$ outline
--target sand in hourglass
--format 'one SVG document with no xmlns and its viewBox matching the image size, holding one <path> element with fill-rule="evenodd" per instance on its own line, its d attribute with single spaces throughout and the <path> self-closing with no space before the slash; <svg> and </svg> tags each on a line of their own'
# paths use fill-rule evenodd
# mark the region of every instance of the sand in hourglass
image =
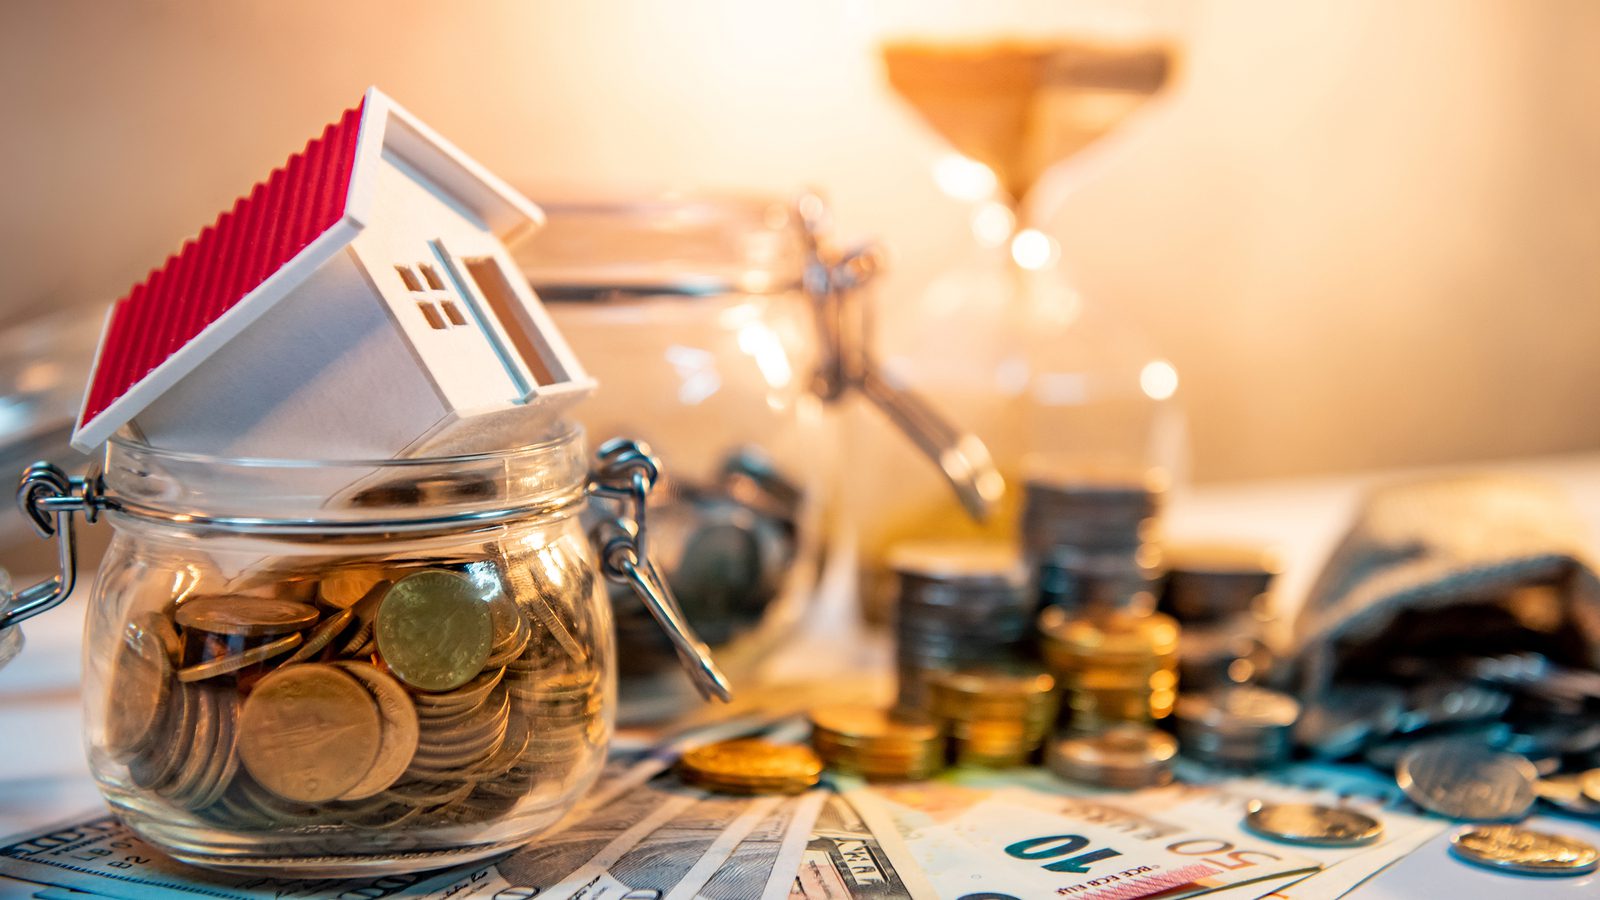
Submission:
<svg viewBox="0 0 1600 900">
<path fill-rule="evenodd" d="M 1019 201 L 1047 167 L 1069 157 L 1116 128 L 1167 83 L 1173 68 L 1173 49 L 1161 43 L 1088 40 L 1063 40 L 1044 42 L 1001 42 L 974 44 L 908 41 L 885 44 L 882 49 L 890 85 L 922 115 L 926 122 L 961 153 L 990 167 L 1014 201 Z"/>
</svg>

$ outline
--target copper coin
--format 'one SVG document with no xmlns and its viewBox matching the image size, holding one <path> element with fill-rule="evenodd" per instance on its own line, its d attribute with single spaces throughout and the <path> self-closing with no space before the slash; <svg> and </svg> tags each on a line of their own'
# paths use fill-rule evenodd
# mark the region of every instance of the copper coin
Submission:
<svg viewBox="0 0 1600 900">
<path fill-rule="evenodd" d="M 407 692 L 396 680 L 369 664 L 355 661 L 345 661 L 333 664 L 360 682 L 375 702 L 381 718 L 381 729 L 377 757 L 366 775 L 353 787 L 340 796 L 341 800 L 360 800 L 379 794 L 395 783 L 409 766 L 418 744 L 419 724 L 417 713 Z"/>
<path fill-rule="evenodd" d="M 383 723 L 373 696 L 352 676 L 329 665 L 312 663 L 280 668 L 261 680 L 245 702 L 239 717 L 239 753 L 245 769 L 263 787 L 282 798 L 305 803 L 332 801 L 359 785 L 378 756 Z"/>
<path fill-rule="evenodd" d="M 278 635 L 300 630 L 315 623 L 319 617 L 317 610 L 310 605 L 290 600 L 244 596 L 211 596 L 198 598 L 180 606 L 175 615 L 176 622 L 183 627 L 213 634 L 256 636 Z"/>
</svg>

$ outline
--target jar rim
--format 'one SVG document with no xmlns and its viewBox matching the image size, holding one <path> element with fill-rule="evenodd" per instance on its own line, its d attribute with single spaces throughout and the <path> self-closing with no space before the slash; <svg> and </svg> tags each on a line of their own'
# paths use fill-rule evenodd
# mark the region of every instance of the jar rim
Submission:
<svg viewBox="0 0 1600 900">
<path fill-rule="evenodd" d="M 400 457 L 382 459 L 350 458 L 304 458 L 236 457 L 164 448 L 148 443 L 125 431 L 119 431 L 107 440 L 107 453 L 113 448 L 158 460 L 219 467 L 262 468 L 369 468 L 385 471 L 414 467 L 418 468 L 516 459 L 569 444 L 582 430 L 581 426 L 562 419 L 540 440 L 505 449 L 439 456 Z"/>
</svg>

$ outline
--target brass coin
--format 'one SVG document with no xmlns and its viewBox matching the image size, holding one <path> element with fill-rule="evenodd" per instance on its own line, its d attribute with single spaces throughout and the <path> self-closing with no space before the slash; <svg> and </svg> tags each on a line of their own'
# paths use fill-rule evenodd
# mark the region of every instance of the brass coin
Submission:
<svg viewBox="0 0 1600 900">
<path fill-rule="evenodd" d="M 911 721 L 895 718 L 887 710 L 859 705 L 842 705 L 813 708 L 808 715 L 813 728 L 846 738 L 901 742 L 912 744 L 939 740 L 942 734 L 940 728 L 932 723 Z"/>
<path fill-rule="evenodd" d="M 299 633 L 293 633 L 232 655 L 214 658 L 179 670 L 177 676 L 180 682 L 195 682 L 234 672 L 275 657 L 300 645 L 303 639 Z"/>
<path fill-rule="evenodd" d="M 167 713 L 172 691 L 172 668 L 168 651 L 158 633 L 131 621 L 125 628 L 118 650 L 110 681 L 110 695 L 107 699 L 106 739 L 108 750 L 115 759 L 126 762 L 155 740 L 157 728 Z"/>
<path fill-rule="evenodd" d="M 810 748 L 802 745 L 784 745 L 758 739 L 739 739 L 710 744 L 685 752 L 679 763 L 679 770 L 686 780 L 710 789 L 735 793 L 762 792 L 799 792 L 815 785 L 820 777 L 823 762 Z"/>
<path fill-rule="evenodd" d="M 1592 873 L 1600 864 L 1600 851 L 1590 844 L 1573 838 L 1510 825 L 1492 825 L 1468 828 L 1451 836 L 1451 852 L 1462 860 L 1492 869 L 1532 875 L 1574 876 Z"/>
<path fill-rule="evenodd" d="M 377 757 L 366 775 L 353 787 L 339 797 L 346 801 L 364 799 L 383 792 L 397 781 L 409 766 L 418 744 L 419 726 L 417 712 L 404 688 L 395 680 L 367 663 L 346 661 L 333 664 L 360 682 L 372 696 L 381 717 L 381 729 Z"/>
<path fill-rule="evenodd" d="M 289 665 L 309 660 L 326 648 L 349 624 L 355 618 L 351 609 L 343 609 L 326 618 L 313 629 L 303 645 L 282 664 Z"/>
<path fill-rule="evenodd" d="M 174 618 L 180 626 L 214 634 L 253 636 L 277 635 L 300 630 L 316 622 L 320 615 L 313 606 L 290 600 L 244 596 L 211 596 L 198 598 L 179 606 Z"/>
<path fill-rule="evenodd" d="M 318 585 L 317 594 L 320 602 L 335 609 L 350 609 L 386 580 L 384 570 L 373 567 L 359 567 L 339 570 L 321 579 Z"/>
<path fill-rule="evenodd" d="M 1366 845 L 1377 841 L 1383 834 L 1383 823 L 1372 817 L 1348 807 L 1334 807 L 1305 803 L 1269 803 L 1254 799 L 1248 805 L 1244 824 L 1247 830 L 1265 838 L 1288 843 L 1330 847 L 1350 847 Z"/>
<path fill-rule="evenodd" d="M 403 577 L 389 589 L 379 608 L 376 626 L 377 649 L 391 670 L 405 683 L 429 691 L 447 691 L 467 683 L 481 672 L 490 654 L 493 638 L 493 623 L 489 605 L 480 595 L 480 589 L 464 576 L 447 570 L 426 570 Z"/>
<path fill-rule="evenodd" d="M 279 797 L 305 803 L 322 803 L 339 797 L 359 785 L 377 757 L 382 728 L 379 710 L 371 695 L 354 677 L 329 665 L 311 663 L 278 669 L 260 681 L 245 702 L 239 716 L 239 752 L 243 765 L 257 783 Z"/>
</svg>

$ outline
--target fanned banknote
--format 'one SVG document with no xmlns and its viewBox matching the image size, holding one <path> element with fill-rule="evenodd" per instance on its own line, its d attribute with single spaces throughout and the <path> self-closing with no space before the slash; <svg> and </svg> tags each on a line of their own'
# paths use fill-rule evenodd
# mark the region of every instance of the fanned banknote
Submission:
<svg viewBox="0 0 1600 900">
<path fill-rule="evenodd" d="M 782 900 L 788 896 L 822 807 L 829 797 L 828 791 L 818 789 L 801 796 L 786 798 L 768 813 L 732 852 L 698 894 L 697 900 Z"/>
<path fill-rule="evenodd" d="M 1073 897 L 1089 900 L 1128 900 L 1160 893 L 1166 900 L 1197 895 L 1237 884 L 1264 881 L 1279 885 L 1292 874 L 1316 871 L 1319 862 L 1283 846 L 1190 820 L 1168 817 L 1163 807 L 1147 805 L 1128 795 L 1103 797 L 1077 796 L 1055 790 L 1053 779 L 1038 779 L 1029 769 L 1006 775 L 965 775 L 974 784 L 964 784 L 962 771 L 928 783 L 870 787 L 843 779 L 841 787 L 901 872 L 917 868 L 932 887 L 929 898 L 984 897 L 988 900 Z"/>
<path fill-rule="evenodd" d="M 903 853 L 901 863 L 894 860 L 854 807 L 840 795 L 832 795 L 822 807 L 789 894 L 790 900 L 900 900 L 935 896 L 932 887 Z M 909 866 L 904 872 L 899 868 L 901 864 Z"/>
</svg>

